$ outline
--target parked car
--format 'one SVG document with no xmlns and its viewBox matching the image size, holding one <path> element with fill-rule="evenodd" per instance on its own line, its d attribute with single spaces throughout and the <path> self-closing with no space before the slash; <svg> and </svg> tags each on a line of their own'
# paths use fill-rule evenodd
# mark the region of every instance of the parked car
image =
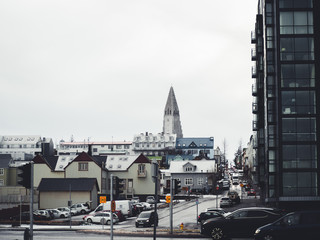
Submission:
<svg viewBox="0 0 320 240">
<path fill-rule="evenodd" d="M 140 201 L 139 197 L 132 197 L 131 201 L 134 203 L 139 203 Z"/>
<path fill-rule="evenodd" d="M 35 220 L 51 220 L 52 218 L 49 212 L 45 210 L 37 210 L 33 212 L 34 221 Z"/>
<path fill-rule="evenodd" d="M 232 238 L 233 237 L 252 237 L 254 234 L 257 228 L 272 222 L 282 217 L 281 211 L 271 208 L 265 208 L 253 207 L 251 208 L 244 208 L 236 210 L 227 216 L 223 216 L 206 220 L 201 227 L 201 234 L 207 236 L 211 237 L 214 239 L 222 239 L 226 237 Z"/>
<path fill-rule="evenodd" d="M 97 223 L 110 225 L 111 223 L 111 213 L 109 212 L 98 212 L 93 215 L 86 215 L 83 220 L 89 223 Z M 113 213 L 113 223 L 118 223 L 119 221 L 119 220 L 116 214 Z"/>
<path fill-rule="evenodd" d="M 231 207 L 233 204 L 232 200 L 228 197 L 222 197 L 220 201 L 220 207 Z"/>
<path fill-rule="evenodd" d="M 205 210 L 206 212 L 210 211 L 214 211 L 219 213 L 222 214 L 222 215 L 226 213 L 226 212 L 223 208 L 219 208 L 213 207 L 212 208 L 208 208 Z"/>
<path fill-rule="evenodd" d="M 139 214 L 144 210 L 144 206 L 140 203 L 134 203 L 132 209 L 134 217 L 135 216 Z"/>
<path fill-rule="evenodd" d="M 154 204 L 155 202 L 155 200 L 154 196 L 147 196 L 146 201 L 147 203 Z"/>
<path fill-rule="evenodd" d="M 156 226 L 158 226 L 158 215 L 153 211 L 145 211 L 140 213 L 135 222 L 136 227 L 138 228 L 140 226 L 150 226 L 154 225 L 154 221 L 156 221 Z"/>
<path fill-rule="evenodd" d="M 115 209 L 114 214 L 116 214 L 119 220 L 119 222 L 125 221 L 126 219 L 126 218 L 123 214 L 121 210 L 116 210 Z M 104 210 L 101 212 L 110 212 L 110 210 Z M 84 219 L 86 216 L 83 217 L 83 218 Z"/>
<path fill-rule="evenodd" d="M 252 188 L 248 191 L 247 195 L 250 196 L 256 196 L 256 191 Z"/>
<path fill-rule="evenodd" d="M 310 240 L 314 240 L 319 239 L 320 233 L 320 210 L 316 211 L 307 211 L 293 212 L 286 215 L 280 219 L 270 224 L 261 227 L 256 230 L 254 236 L 255 240 L 280 240 L 284 239 L 297 240 L 303 239 Z"/>
<path fill-rule="evenodd" d="M 203 221 L 211 218 L 220 217 L 222 216 L 222 214 L 218 212 L 214 211 L 208 211 L 206 212 L 201 212 L 198 217 L 197 221 L 200 223 L 204 222 Z"/>
<path fill-rule="evenodd" d="M 143 210 L 145 211 L 146 210 L 151 210 L 152 209 L 152 205 L 150 203 L 144 202 L 139 203 L 143 206 Z"/>
<path fill-rule="evenodd" d="M 57 209 L 60 211 L 64 212 L 68 212 L 69 213 L 70 212 L 70 208 L 66 207 L 58 207 Z M 73 216 L 77 214 L 77 210 L 73 209 L 71 209 L 71 216 Z"/>
<path fill-rule="evenodd" d="M 65 211 L 61 211 L 57 209 L 47 209 L 47 211 L 51 212 L 53 214 L 54 218 L 68 218 L 69 216 L 69 212 Z"/>
<path fill-rule="evenodd" d="M 83 214 L 87 213 L 91 211 L 89 208 L 88 204 L 86 203 L 76 203 L 78 204 L 74 204 L 71 206 L 71 210 L 75 210 L 77 213 L 78 214 Z"/>
</svg>

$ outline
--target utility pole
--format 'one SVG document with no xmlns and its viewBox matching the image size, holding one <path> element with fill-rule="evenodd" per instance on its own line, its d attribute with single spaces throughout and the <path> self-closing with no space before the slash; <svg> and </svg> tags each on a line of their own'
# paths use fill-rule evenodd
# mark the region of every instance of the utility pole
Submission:
<svg viewBox="0 0 320 240">
<path fill-rule="evenodd" d="M 33 200 L 34 184 L 34 165 L 33 161 L 29 162 L 31 163 L 31 181 L 30 198 L 30 240 L 33 240 Z"/>
<path fill-rule="evenodd" d="M 173 179 L 171 175 L 170 180 L 170 204 L 169 202 L 170 206 L 170 234 L 173 234 Z"/>
<path fill-rule="evenodd" d="M 110 177 L 110 216 L 111 220 L 110 227 L 110 240 L 113 240 L 113 212 L 111 208 L 111 207 L 113 200 L 113 174 L 111 174 Z"/>
<path fill-rule="evenodd" d="M 153 239 L 156 240 L 156 227 L 158 220 L 157 211 L 158 193 L 158 163 L 155 161 L 153 161 L 152 164 L 152 178 L 155 183 L 155 199 L 154 212 L 155 216 L 154 220 L 154 224 Z"/>
</svg>

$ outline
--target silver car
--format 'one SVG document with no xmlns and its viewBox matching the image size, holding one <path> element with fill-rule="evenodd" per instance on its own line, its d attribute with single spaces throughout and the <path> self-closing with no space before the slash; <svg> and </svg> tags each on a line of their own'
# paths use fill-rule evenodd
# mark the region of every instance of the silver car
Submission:
<svg viewBox="0 0 320 240">
<path fill-rule="evenodd" d="M 231 207 L 233 204 L 232 200 L 230 198 L 226 197 L 222 197 L 220 201 L 220 207 Z"/>
</svg>

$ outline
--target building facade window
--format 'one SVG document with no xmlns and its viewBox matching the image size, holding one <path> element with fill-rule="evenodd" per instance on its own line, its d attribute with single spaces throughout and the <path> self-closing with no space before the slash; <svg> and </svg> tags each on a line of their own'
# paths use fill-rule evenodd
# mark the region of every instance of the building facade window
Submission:
<svg viewBox="0 0 320 240">
<path fill-rule="evenodd" d="M 88 163 L 78 163 L 78 170 L 81 171 L 88 171 Z"/>
<path fill-rule="evenodd" d="M 193 178 L 186 178 L 185 181 L 185 185 L 189 185 L 187 186 L 193 185 Z"/>
<path fill-rule="evenodd" d="M 191 166 L 187 166 L 185 169 L 186 172 L 192 172 L 193 171 L 193 167 Z"/>
<path fill-rule="evenodd" d="M 146 170 L 145 164 L 139 164 L 138 167 L 138 174 L 144 174 Z"/>
<path fill-rule="evenodd" d="M 296 11 L 290 12 L 282 11 L 284 12 L 280 12 L 280 34 L 313 34 L 313 13 L 310 11 Z"/>
<path fill-rule="evenodd" d="M 4 184 L 4 179 L 0 179 L 0 186 L 4 186 L 5 182 Z"/>
<path fill-rule="evenodd" d="M 197 178 L 197 185 L 203 186 L 202 185 L 204 184 L 204 180 L 201 176 L 201 178 Z"/>
<path fill-rule="evenodd" d="M 284 173 L 283 174 L 283 196 L 316 196 L 317 194 L 317 174 L 314 172 L 286 172 Z"/>
<path fill-rule="evenodd" d="M 0 175 L 4 175 L 4 168 L 0 168 Z"/>
<path fill-rule="evenodd" d="M 300 168 L 317 168 L 317 150 L 316 145 L 312 145 L 309 144 L 305 145 L 284 145 L 282 146 L 283 150 L 282 149 L 283 159 L 283 166 L 281 166 L 285 169 Z"/>
</svg>

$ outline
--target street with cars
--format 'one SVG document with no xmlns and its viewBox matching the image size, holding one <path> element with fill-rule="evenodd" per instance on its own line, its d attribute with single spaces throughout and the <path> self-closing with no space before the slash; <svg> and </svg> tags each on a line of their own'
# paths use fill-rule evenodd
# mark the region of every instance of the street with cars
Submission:
<svg viewBox="0 0 320 240">
<path fill-rule="evenodd" d="M 88 204 L 84 203 L 77 203 L 69 207 L 60 207 L 57 209 L 50 209 L 36 210 L 33 215 L 35 220 L 35 236 L 37 233 L 37 229 L 41 229 L 45 225 L 37 225 L 37 221 L 50 221 L 50 229 L 67 229 L 70 223 L 70 229 L 79 231 L 86 230 L 99 231 L 102 229 L 110 232 L 111 222 L 113 219 L 113 228 L 116 235 L 126 233 L 137 234 L 144 232 L 151 234 L 155 224 L 157 231 L 161 233 L 170 231 L 171 221 L 175 235 L 188 234 L 196 238 L 213 239 L 230 239 L 237 238 L 262 240 L 279 239 L 283 239 L 287 235 L 292 235 L 292 239 L 301 239 L 297 236 L 302 236 L 303 232 L 299 227 L 309 232 L 303 234 L 311 240 L 315 231 L 319 231 L 320 227 L 320 214 L 317 212 L 299 212 L 287 214 L 285 210 L 265 207 L 260 202 L 255 190 L 249 183 L 240 177 L 235 178 L 235 185 L 231 173 L 222 180 L 224 181 L 223 189 L 219 194 L 213 195 L 198 195 L 193 198 L 187 199 L 173 199 L 173 214 L 171 218 L 169 204 L 162 200 L 158 204 L 157 215 L 154 210 L 154 206 L 155 200 L 153 196 L 148 197 L 146 202 L 142 202 L 137 198 L 130 200 L 122 200 L 121 204 L 123 204 L 125 210 L 125 214 L 120 210 L 116 210 L 112 216 L 112 220 L 110 210 L 107 205 L 100 205 L 94 210 L 89 209 Z M 23 222 L 28 221 L 27 214 L 22 214 L 21 219 Z M 229 181 L 229 187 L 227 190 L 225 181 Z M 17 222 L 18 215 L 11 219 Z M 23 224 L 20 229 L 28 226 L 27 224 Z M 59 222 L 59 226 L 52 223 L 56 221 Z M 5 230 L 4 226 L 0 230 Z"/>
</svg>

